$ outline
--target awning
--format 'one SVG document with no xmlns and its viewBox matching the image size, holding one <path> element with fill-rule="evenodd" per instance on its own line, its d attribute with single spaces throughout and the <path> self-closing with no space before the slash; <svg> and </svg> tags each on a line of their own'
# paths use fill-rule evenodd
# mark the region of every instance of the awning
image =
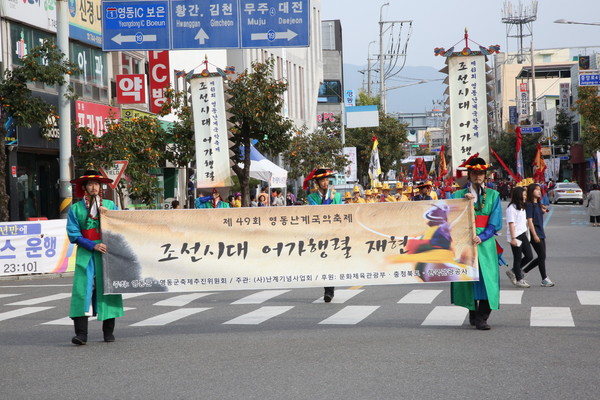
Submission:
<svg viewBox="0 0 600 400">
<path fill-rule="evenodd" d="M 275 164 L 263 156 L 255 147 L 251 145 L 250 156 L 251 161 L 250 170 L 250 177 L 268 182 L 270 188 L 285 188 L 287 185 L 287 179 L 288 171 Z M 243 148 L 239 149 L 243 152 Z"/>
</svg>

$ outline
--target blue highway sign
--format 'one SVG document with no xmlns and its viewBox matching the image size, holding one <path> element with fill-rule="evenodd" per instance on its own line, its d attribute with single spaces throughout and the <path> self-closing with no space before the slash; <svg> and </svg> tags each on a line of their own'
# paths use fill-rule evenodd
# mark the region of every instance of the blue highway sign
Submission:
<svg viewBox="0 0 600 400">
<path fill-rule="evenodd" d="M 580 71 L 579 74 L 579 86 L 600 86 L 600 71 L 593 71 L 589 70 L 591 71 Z"/>
<path fill-rule="evenodd" d="M 240 8 L 241 48 L 289 47 L 308 47 L 310 43 L 309 26 L 310 0 L 240 0 Z"/>
<path fill-rule="evenodd" d="M 102 39 L 102 47 L 104 51 L 137 50 L 164 50 L 170 48 L 169 23 L 170 19 L 169 12 L 169 0 L 150 0 L 146 1 L 102 1 L 102 20 L 103 24 Z"/>
<path fill-rule="evenodd" d="M 211 1 L 201 0 L 171 0 L 172 30 L 172 49 L 176 50 L 183 49 L 228 48 L 239 48 L 238 5 L 237 1 L 227 0 L 215 0 Z"/>
</svg>

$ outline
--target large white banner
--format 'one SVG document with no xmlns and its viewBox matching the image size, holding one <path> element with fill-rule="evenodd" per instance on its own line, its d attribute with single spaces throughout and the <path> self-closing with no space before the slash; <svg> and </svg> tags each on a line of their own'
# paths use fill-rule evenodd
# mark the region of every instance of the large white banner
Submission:
<svg viewBox="0 0 600 400">
<path fill-rule="evenodd" d="M 0 276 L 13 275 L 55 273 L 63 272 L 74 269 L 74 251 L 76 247 L 69 243 L 66 232 L 66 219 L 29 222 L 6 222 L 0 223 Z"/>
<path fill-rule="evenodd" d="M 314 206 L 181 210 L 109 211 L 102 215 L 102 239 L 109 250 L 104 257 L 105 291 L 109 293 L 261 289 L 392 284 L 468 280 L 478 280 L 477 257 L 472 243 L 474 225 L 473 206 L 469 200 L 456 200 Z"/>
<path fill-rule="evenodd" d="M 485 56 L 480 55 L 474 56 L 452 56 L 448 58 L 449 92 L 450 107 L 452 166 L 452 171 L 457 171 L 458 166 L 477 153 L 489 163 L 488 125 L 487 110 L 486 75 L 486 69 Z"/>
<path fill-rule="evenodd" d="M 197 176 L 197 188 L 208 188 L 232 186 L 230 167 L 229 150 L 223 78 L 219 77 L 205 77 L 195 78 L 190 80 L 195 137 Z"/>
</svg>

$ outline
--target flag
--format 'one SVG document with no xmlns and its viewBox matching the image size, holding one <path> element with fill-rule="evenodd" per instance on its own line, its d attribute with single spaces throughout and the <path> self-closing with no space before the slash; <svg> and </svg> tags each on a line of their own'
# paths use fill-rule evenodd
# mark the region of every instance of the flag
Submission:
<svg viewBox="0 0 600 400">
<path fill-rule="evenodd" d="M 516 133 L 516 167 L 517 177 L 519 178 L 517 182 L 523 179 L 525 174 L 524 173 L 523 161 L 522 154 L 522 136 L 520 127 L 516 127 L 515 131 Z"/>
<path fill-rule="evenodd" d="M 373 146 L 370 159 L 369 166 L 368 170 L 371 181 L 377 181 L 379 176 L 381 173 L 381 168 L 379 156 L 378 151 L 378 141 L 375 135 L 372 139 L 373 141 Z"/>
<path fill-rule="evenodd" d="M 423 181 L 427 180 L 428 176 L 428 173 L 427 173 L 425 161 L 421 157 L 417 157 L 414 162 L 413 169 L 413 181 Z"/>
<path fill-rule="evenodd" d="M 545 176 L 546 164 L 542 156 L 541 148 L 541 144 L 539 142 L 537 145 L 537 149 L 533 164 L 534 168 L 534 180 L 544 182 L 545 180 Z"/>
<path fill-rule="evenodd" d="M 442 180 L 444 176 L 448 173 L 446 161 L 445 156 L 445 147 L 446 146 L 442 145 L 440 151 L 440 161 L 438 169 L 438 180 Z"/>
<path fill-rule="evenodd" d="M 515 181 L 516 182 L 520 181 L 500 157 L 491 147 L 490 150 L 494 156 L 498 161 L 504 168 Z"/>
</svg>

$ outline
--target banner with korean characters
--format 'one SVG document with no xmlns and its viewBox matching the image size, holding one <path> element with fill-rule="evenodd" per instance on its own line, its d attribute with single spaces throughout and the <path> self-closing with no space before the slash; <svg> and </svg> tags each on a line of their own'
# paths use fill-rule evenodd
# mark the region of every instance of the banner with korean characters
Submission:
<svg viewBox="0 0 600 400">
<path fill-rule="evenodd" d="M 75 262 L 75 245 L 70 244 L 66 232 L 66 220 L 49 220 L 30 222 L 6 222 L 0 223 L 0 276 L 15 275 L 60 273 L 74 270 Z"/>
<path fill-rule="evenodd" d="M 458 166 L 477 153 L 489 163 L 487 103 L 486 74 L 486 64 L 484 55 L 462 56 L 447 57 L 448 70 L 452 159 L 452 170 L 457 171 Z"/>
<path fill-rule="evenodd" d="M 232 186 L 230 166 L 228 137 L 223 78 L 219 76 L 215 77 L 210 76 L 190 79 L 190 85 L 192 100 L 192 107 L 195 135 L 195 140 L 197 175 L 197 188 L 210 188 Z"/>
<path fill-rule="evenodd" d="M 369 285 L 478 280 L 477 255 L 472 243 L 474 232 L 473 202 L 463 199 L 452 200 L 317 206 L 215 209 L 190 210 L 105 211 L 102 216 L 103 241 L 110 251 L 104 256 L 105 293 L 172 292 Z"/>
</svg>

